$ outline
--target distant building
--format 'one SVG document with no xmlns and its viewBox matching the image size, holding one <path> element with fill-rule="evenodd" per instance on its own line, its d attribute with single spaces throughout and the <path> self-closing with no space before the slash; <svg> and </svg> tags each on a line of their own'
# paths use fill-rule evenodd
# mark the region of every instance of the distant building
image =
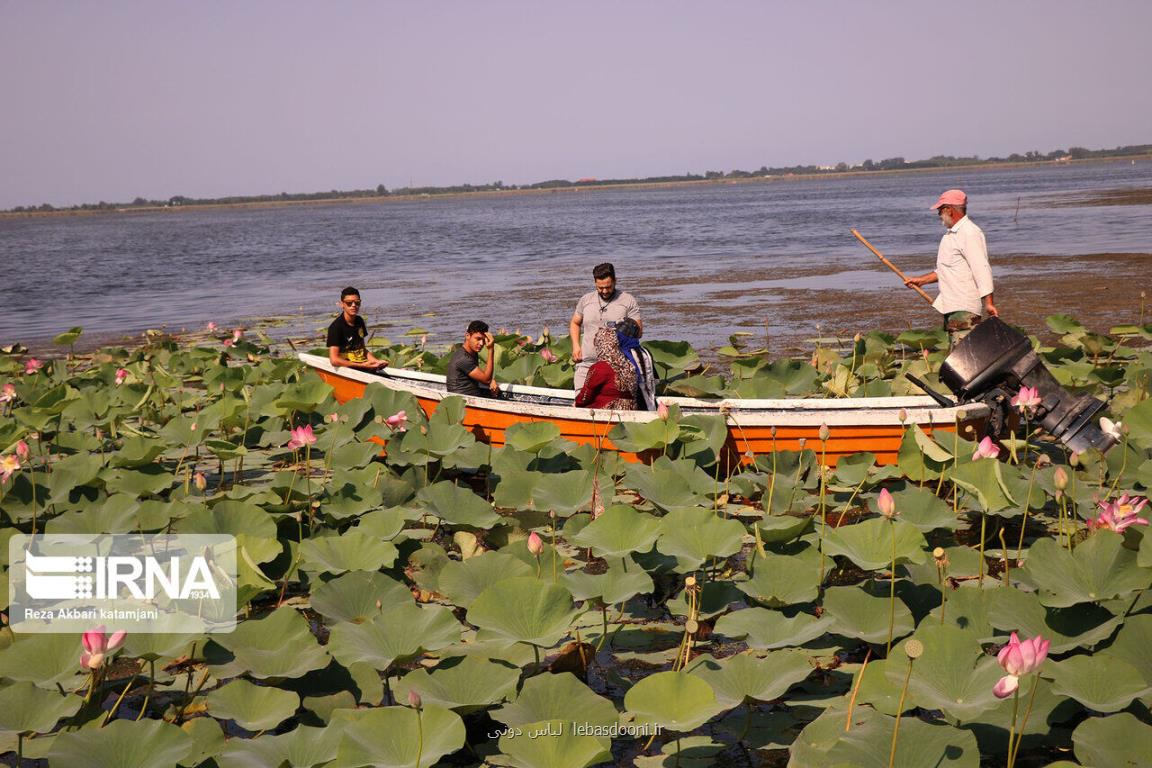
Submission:
<svg viewBox="0 0 1152 768">
<path fill-rule="evenodd" d="M 582 178 L 576 179 L 576 183 L 580 184 L 581 183 L 594 183 L 598 181 L 598 179 L 594 177 L 586 177 Z"/>
</svg>

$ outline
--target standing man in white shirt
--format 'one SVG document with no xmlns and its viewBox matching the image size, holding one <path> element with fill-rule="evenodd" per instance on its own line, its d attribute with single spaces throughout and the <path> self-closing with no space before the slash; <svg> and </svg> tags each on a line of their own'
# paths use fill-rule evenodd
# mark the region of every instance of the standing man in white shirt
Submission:
<svg viewBox="0 0 1152 768">
<path fill-rule="evenodd" d="M 944 192 L 931 208 L 937 212 L 946 231 L 939 244 L 935 271 L 907 279 L 906 285 L 922 286 L 933 282 L 939 282 L 939 293 L 932 305 L 942 316 L 952 344 L 958 342 L 984 317 L 997 317 L 999 313 L 994 304 L 993 282 L 984 233 L 967 215 L 967 195 L 959 189 L 951 189 Z"/>
<path fill-rule="evenodd" d="M 596 330 L 605 327 L 615 330 L 615 325 L 626 317 L 635 320 L 642 334 L 643 326 L 636 300 L 631 294 L 617 290 L 614 266 L 610 263 L 603 263 L 593 267 L 595 290 L 585 294 L 579 299 L 569 325 L 573 361 L 576 365 L 574 376 L 574 388 L 578 393 L 582 388 L 590 368 L 597 361 L 594 340 Z"/>
</svg>

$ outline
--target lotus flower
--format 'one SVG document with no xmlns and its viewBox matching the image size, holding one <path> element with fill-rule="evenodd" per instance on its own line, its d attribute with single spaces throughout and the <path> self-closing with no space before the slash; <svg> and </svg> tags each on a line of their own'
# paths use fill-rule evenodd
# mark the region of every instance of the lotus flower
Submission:
<svg viewBox="0 0 1152 768">
<path fill-rule="evenodd" d="M 1089 521 L 1089 526 L 1095 528 L 1104 528 L 1119 533 L 1134 525 L 1149 525 L 1149 519 L 1137 516 L 1147 503 L 1147 498 L 1140 498 L 1137 504 L 1137 497 L 1131 497 L 1124 493 L 1118 500 L 1111 502 L 1100 502 L 1101 514 L 1095 519 Z"/>
<path fill-rule="evenodd" d="M 1022 412 L 1032 413 L 1043 402 L 1039 394 L 1038 389 L 1034 387 L 1023 386 L 1017 395 L 1011 399 L 1011 404 Z"/>
<path fill-rule="evenodd" d="M 420 350 L 424 350 L 426 346 L 427 342 L 427 334 L 422 334 L 420 338 L 419 347 Z"/>
<path fill-rule="evenodd" d="M 0 391 L 0 403 L 12 402 L 16 397 L 16 390 L 14 385 L 10 383 L 6 383 Z"/>
<path fill-rule="evenodd" d="M 659 402 L 657 409 L 657 414 L 660 419 L 665 420 L 669 419 L 669 410 L 667 405 L 663 402 Z"/>
<path fill-rule="evenodd" d="M 1018 638 L 1017 634 L 1012 632 L 1008 643 L 998 653 L 997 660 L 1001 667 L 1008 673 L 995 684 L 993 692 L 997 698 L 1006 698 L 1016 691 L 1019 685 L 1019 678 L 1037 670 L 1047 656 L 1050 643 L 1040 635 L 1022 642 Z"/>
<path fill-rule="evenodd" d="M 1117 441 L 1121 441 L 1123 437 L 1122 430 L 1122 423 L 1118 421 L 1114 422 L 1106 417 L 1101 417 L 1099 424 L 1101 430 L 1112 437 Z"/>
<path fill-rule="evenodd" d="M 35 358 L 31 358 L 25 362 L 25 375 L 31 375 L 37 373 L 43 366 L 42 362 Z"/>
<path fill-rule="evenodd" d="M 206 476 L 201 472 L 196 472 L 193 477 L 193 485 L 201 492 L 205 491 L 207 484 Z"/>
<path fill-rule="evenodd" d="M 0 483 L 7 482 L 13 473 L 19 470 L 21 465 L 16 455 L 11 454 L 0 457 Z"/>
<path fill-rule="evenodd" d="M 215 322 L 209 322 L 207 325 L 207 330 L 209 333 L 213 333 L 217 331 L 218 327 Z"/>
<path fill-rule="evenodd" d="M 531 532 L 528 538 L 527 547 L 530 553 L 535 557 L 539 558 L 543 550 L 543 542 L 540 536 L 535 532 Z"/>
<path fill-rule="evenodd" d="M 408 419 L 405 410 L 401 410 L 390 416 L 385 419 L 385 424 L 390 427 L 393 431 L 397 431 L 402 432 L 406 431 L 406 426 Z"/>
<path fill-rule="evenodd" d="M 232 339 L 234 343 L 240 341 L 243 337 L 244 332 L 242 328 L 237 328 L 233 330 L 233 334 Z"/>
<path fill-rule="evenodd" d="M 1057 467 L 1054 472 L 1053 479 L 1054 486 L 1057 491 L 1063 491 L 1067 488 L 1069 481 L 1069 477 L 1067 471 L 1062 467 Z"/>
<path fill-rule="evenodd" d="M 225 339 L 222 344 L 226 347 L 230 347 L 234 346 L 235 341 L 234 343 L 233 339 Z"/>
<path fill-rule="evenodd" d="M 316 438 L 313 432 L 311 425 L 304 425 L 290 431 L 291 439 L 287 442 L 287 447 L 294 450 L 316 443 Z"/>
<path fill-rule="evenodd" d="M 542 358 L 548 363 L 552 363 L 556 362 L 558 358 L 549 348 L 545 347 L 540 352 Z"/>
<path fill-rule="evenodd" d="M 120 386 L 126 379 L 128 375 L 128 371 L 124 368 L 120 368 L 116 370 L 115 379 L 115 385 Z"/>
<path fill-rule="evenodd" d="M 80 666 L 84 669 L 94 671 L 102 667 L 107 659 L 120 649 L 123 644 L 127 633 L 123 630 L 115 632 L 111 636 L 107 635 L 105 627 L 101 625 L 95 629 L 83 633 L 82 642 L 85 649 L 80 658 Z"/>
<path fill-rule="evenodd" d="M 333 412 L 326 417 L 326 421 L 330 423 L 336 423 L 339 419 L 339 412 Z"/>
<path fill-rule="evenodd" d="M 878 509 L 885 518 L 892 520 L 899 514 L 896 509 L 895 501 L 890 492 L 886 488 L 881 490 L 877 503 Z"/>
<path fill-rule="evenodd" d="M 22 461 L 26 461 L 30 453 L 29 445 L 23 440 L 18 440 L 15 446 L 15 455 Z"/>
<path fill-rule="evenodd" d="M 973 455 L 973 460 L 977 460 L 983 458 L 996 459 L 1000 452 L 1000 448 L 992 441 L 991 437 L 987 436 L 982 439 Z"/>
<path fill-rule="evenodd" d="M 407 696 L 408 703 L 411 708 L 419 710 L 422 708 L 422 698 L 414 689 L 410 689 Z"/>
<path fill-rule="evenodd" d="M 819 438 L 821 441 L 826 443 L 830 437 L 830 429 L 827 424 L 821 424 L 818 433 Z"/>
</svg>

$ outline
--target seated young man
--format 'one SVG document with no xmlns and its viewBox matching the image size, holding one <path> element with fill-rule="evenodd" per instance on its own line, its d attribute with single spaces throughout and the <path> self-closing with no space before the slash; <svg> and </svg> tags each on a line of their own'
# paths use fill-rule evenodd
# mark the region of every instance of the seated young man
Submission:
<svg viewBox="0 0 1152 768">
<path fill-rule="evenodd" d="M 366 325 L 359 313 L 362 301 L 358 290 L 353 287 L 346 287 L 341 294 L 341 314 L 337 316 L 329 326 L 327 334 L 327 344 L 329 351 L 329 362 L 334 367 L 350 367 L 362 370 L 375 371 L 388 365 L 388 361 L 377 358 L 367 349 L 365 341 L 368 334 Z"/>
<path fill-rule="evenodd" d="M 478 397 L 492 397 L 498 394 L 499 388 L 494 378 L 494 337 L 488 333 L 489 327 L 484 321 L 472 321 L 467 328 L 463 344 L 452 353 L 449 361 L 446 378 L 448 393 Z M 479 351 L 487 347 L 487 358 L 483 370 L 479 364 Z"/>
</svg>

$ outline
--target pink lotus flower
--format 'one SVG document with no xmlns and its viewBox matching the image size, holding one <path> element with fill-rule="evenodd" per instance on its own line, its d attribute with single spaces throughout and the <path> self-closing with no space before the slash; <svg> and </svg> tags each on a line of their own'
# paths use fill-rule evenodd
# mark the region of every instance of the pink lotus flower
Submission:
<svg viewBox="0 0 1152 768">
<path fill-rule="evenodd" d="M 1044 640 L 1041 635 L 1021 642 L 1015 632 L 1012 632 L 1008 643 L 998 653 L 997 660 L 1001 667 L 1008 673 L 995 684 L 993 692 L 997 698 L 1006 698 L 1016 691 L 1019 686 L 1019 678 L 1036 671 L 1047 657 L 1050 641 Z"/>
<path fill-rule="evenodd" d="M 209 333 L 213 333 L 217 331 L 218 327 L 215 322 L 209 322 L 207 325 L 207 330 Z"/>
<path fill-rule="evenodd" d="M 0 391 L 0 403 L 10 402 L 16 399 L 16 390 L 14 385 L 10 383 L 6 383 Z"/>
<path fill-rule="evenodd" d="M 193 477 L 193 484 L 200 492 L 204 492 L 207 486 L 207 477 L 201 472 L 196 472 Z"/>
<path fill-rule="evenodd" d="M 420 350 L 424 350 L 426 346 L 427 342 L 427 334 L 422 334 L 420 338 L 419 347 Z"/>
<path fill-rule="evenodd" d="M 885 488 L 880 492 L 877 504 L 878 509 L 884 517 L 891 520 L 895 518 L 899 514 L 896 509 L 895 501 L 890 492 Z"/>
<path fill-rule="evenodd" d="M 1089 527 L 1099 529 L 1106 529 L 1119 533 L 1134 525 L 1149 525 L 1149 519 L 1137 516 L 1147 503 L 1147 498 L 1141 498 L 1137 504 L 1138 497 L 1131 497 L 1125 494 L 1115 501 L 1098 503 L 1102 510 L 1101 514 L 1095 519 L 1088 522 Z"/>
<path fill-rule="evenodd" d="M 234 343 L 239 341 L 243 338 L 244 332 L 242 328 L 237 328 L 233 330 L 233 334 L 232 339 Z"/>
<path fill-rule="evenodd" d="M 123 644 L 127 633 L 123 630 L 117 631 L 108 637 L 105 626 L 101 625 L 95 629 L 83 633 L 82 642 L 85 649 L 80 658 L 80 666 L 84 669 L 94 671 L 102 667 L 107 659 L 111 657 Z"/>
<path fill-rule="evenodd" d="M 288 442 L 287 447 L 294 450 L 316 443 L 316 438 L 313 432 L 311 425 L 304 425 L 290 431 L 291 438 Z"/>
<path fill-rule="evenodd" d="M 124 383 L 128 375 L 128 371 L 124 368 L 120 368 L 116 370 L 115 379 L 115 385 L 119 386 Z"/>
<path fill-rule="evenodd" d="M 667 405 L 663 402 L 659 402 L 657 409 L 657 414 L 660 419 L 665 420 L 669 419 L 669 410 Z"/>
<path fill-rule="evenodd" d="M 234 342 L 235 343 L 233 339 L 226 339 L 222 342 L 225 347 L 230 347 L 234 346 Z"/>
<path fill-rule="evenodd" d="M 542 358 L 548 363 L 554 363 L 559 359 L 549 348 L 545 347 L 540 352 Z"/>
<path fill-rule="evenodd" d="M 418 692 L 413 689 L 410 689 L 407 696 L 408 703 L 411 708 L 418 710 L 422 709 L 422 699 Z"/>
<path fill-rule="evenodd" d="M 19 470 L 21 465 L 17 456 L 11 454 L 0 457 L 0 483 L 7 482 L 12 475 Z"/>
<path fill-rule="evenodd" d="M 326 421 L 330 423 L 336 423 L 339 419 L 339 412 L 333 412 L 326 417 Z"/>
<path fill-rule="evenodd" d="M 391 416 L 390 416 L 385 419 L 385 424 L 390 427 L 393 431 L 398 431 L 402 432 L 406 431 L 406 426 L 408 419 L 405 410 L 401 410 Z"/>
<path fill-rule="evenodd" d="M 535 532 L 531 532 L 528 538 L 527 547 L 532 556 L 539 558 L 543 550 L 543 542 L 540 536 Z"/>
<path fill-rule="evenodd" d="M 37 373 L 43 366 L 42 362 L 35 358 L 31 358 L 25 362 L 25 375 L 31 375 Z"/>
<path fill-rule="evenodd" d="M 1114 422 L 1106 417 L 1101 417 L 1099 421 L 1100 429 L 1105 433 L 1112 437 L 1117 441 L 1123 440 L 1122 422 Z"/>
<path fill-rule="evenodd" d="M 1011 404 L 1022 412 L 1032 413 L 1042 402 L 1037 388 L 1033 387 L 1024 386 L 1015 397 L 1011 398 Z"/>
<path fill-rule="evenodd" d="M 18 440 L 15 446 L 15 455 L 22 461 L 26 461 L 30 453 L 29 445 L 23 440 Z"/>
<path fill-rule="evenodd" d="M 1000 448 L 992 441 L 991 437 L 987 436 L 982 439 L 973 455 L 973 460 L 977 460 L 983 458 L 996 459 L 1000 452 Z"/>
</svg>

